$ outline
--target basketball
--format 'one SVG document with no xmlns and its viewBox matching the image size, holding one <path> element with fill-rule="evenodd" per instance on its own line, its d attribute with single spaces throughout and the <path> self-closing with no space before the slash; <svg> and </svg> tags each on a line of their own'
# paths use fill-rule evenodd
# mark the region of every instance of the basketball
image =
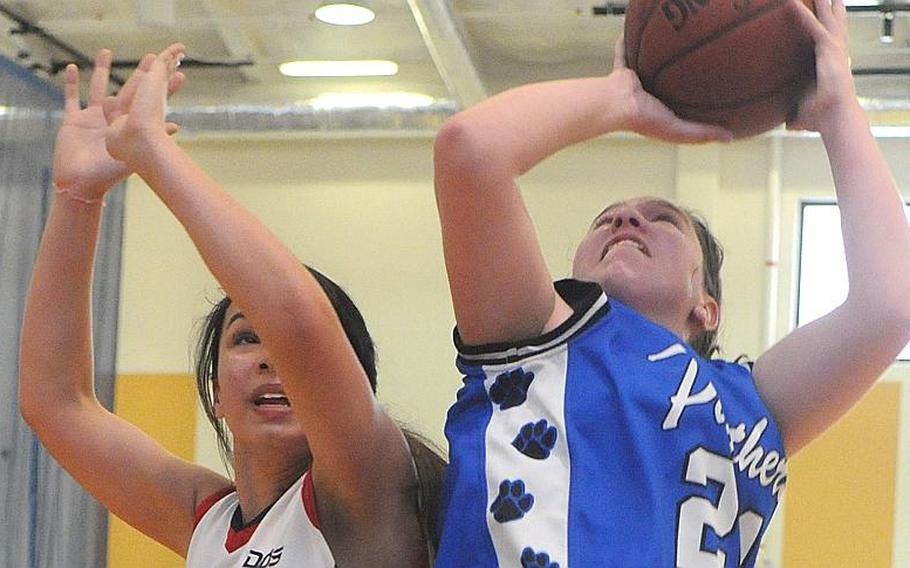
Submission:
<svg viewBox="0 0 910 568">
<path fill-rule="evenodd" d="M 645 90 L 655 96 L 682 118 L 727 127 L 739 139 L 769 130 L 794 116 L 800 99 L 815 79 L 815 61 L 813 41 L 798 25 L 797 6 L 785 0 L 631 0 L 625 14 L 625 52 L 628 66 L 637 73 Z M 812 0 L 802 0 L 807 6 L 812 7 Z"/>
</svg>

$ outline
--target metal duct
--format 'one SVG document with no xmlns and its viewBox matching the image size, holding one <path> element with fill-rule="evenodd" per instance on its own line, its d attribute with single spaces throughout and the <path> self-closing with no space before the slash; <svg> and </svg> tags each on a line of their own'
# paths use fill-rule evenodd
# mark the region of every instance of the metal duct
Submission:
<svg viewBox="0 0 910 568">
<path fill-rule="evenodd" d="M 369 107 L 322 109 L 306 106 L 211 106 L 171 107 L 167 119 L 180 125 L 182 133 L 190 135 L 217 134 L 315 134 L 354 135 L 365 132 L 375 132 L 413 134 L 435 134 L 445 120 L 459 110 L 454 102 L 445 102 L 417 108 L 385 108 Z"/>
</svg>

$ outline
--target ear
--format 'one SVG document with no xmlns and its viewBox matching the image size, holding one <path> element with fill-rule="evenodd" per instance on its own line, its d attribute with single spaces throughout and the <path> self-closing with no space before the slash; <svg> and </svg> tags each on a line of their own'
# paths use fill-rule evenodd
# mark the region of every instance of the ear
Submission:
<svg viewBox="0 0 910 568">
<path fill-rule="evenodd" d="M 220 390 L 218 381 L 214 379 L 213 384 L 213 410 L 216 418 L 222 418 L 224 417 L 223 413 L 221 409 L 220 398 Z"/>
<path fill-rule="evenodd" d="M 700 332 L 717 330 L 719 323 L 719 306 L 716 300 L 707 294 L 703 294 L 700 303 L 693 308 L 691 316 L 698 326 Z"/>
</svg>

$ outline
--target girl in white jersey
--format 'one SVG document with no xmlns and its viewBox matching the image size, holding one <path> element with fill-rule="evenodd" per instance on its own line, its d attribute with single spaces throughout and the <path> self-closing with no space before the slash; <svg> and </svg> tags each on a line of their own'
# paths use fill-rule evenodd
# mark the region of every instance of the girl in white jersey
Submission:
<svg viewBox="0 0 910 568">
<path fill-rule="evenodd" d="M 628 131 L 679 144 L 731 138 L 720 129 L 684 121 L 644 90 L 636 74 L 626 67 L 620 42 L 613 72 L 607 77 L 547 82 L 510 89 L 451 118 L 440 131 L 435 144 L 435 182 L 446 266 L 456 318 L 460 368 L 467 376 L 446 422 L 451 458 L 444 492 L 441 543 L 437 567 L 506 564 L 526 567 L 619 566 L 738 566 L 755 562 L 753 544 L 768 520 L 738 506 L 736 485 L 775 495 L 785 479 L 780 444 L 791 456 L 826 429 L 862 397 L 910 338 L 910 232 L 898 192 L 857 102 L 847 54 L 847 19 L 843 0 L 815 0 L 816 15 L 794 0 L 795 22 L 814 40 L 818 83 L 789 126 L 819 131 L 830 161 L 839 204 L 850 285 L 847 300 L 828 315 L 787 335 L 756 360 L 751 373 L 709 358 L 720 315 L 720 298 L 706 282 L 704 242 L 691 218 L 660 199 L 637 199 L 615 204 L 597 215 L 574 258 L 574 281 L 554 286 L 515 180 L 562 148 L 614 131 Z M 734 402 L 720 386 L 747 392 L 751 415 L 734 416 Z M 776 446 L 758 451 L 762 431 Z M 682 437 L 695 425 L 699 439 Z"/>
<path fill-rule="evenodd" d="M 353 304 L 331 281 L 307 269 L 257 220 L 212 182 L 168 136 L 177 127 L 164 123 L 164 100 L 184 79 L 176 70 L 185 48 L 175 44 L 157 56 L 147 55 L 117 97 L 105 97 L 111 61 L 110 51 L 101 51 L 96 59 L 87 109 L 79 109 L 77 68 L 67 67 L 65 119 L 57 139 L 54 174 L 57 191 L 39 252 L 24 320 L 21 351 L 20 404 L 23 416 L 55 458 L 110 511 L 200 568 L 236 566 L 377 566 L 427 567 L 431 559 L 428 532 L 422 523 L 417 471 L 405 435 L 374 398 L 375 377 L 368 377 L 363 349 L 350 341 L 352 321 L 367 332 Z M 132 425 L 103 409 L 93 392 L 90 299 L 92 267 L 104 194 L 133 170 L 140 174 L 184 226 L 206 263 L 231 300 L 218 304 L 224 309 L 203 384 L 214 417 L 227 423 L 233 438 L 233 480 L 173 456 Z"/>
</svg>

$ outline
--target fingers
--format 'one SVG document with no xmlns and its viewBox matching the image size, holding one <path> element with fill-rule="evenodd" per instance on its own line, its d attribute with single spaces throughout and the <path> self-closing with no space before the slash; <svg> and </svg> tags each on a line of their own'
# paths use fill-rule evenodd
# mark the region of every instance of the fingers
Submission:
<svg viewBox="0 0 910 568">
<path fill-rule="evenodd" d="M 815 18 L 822 28 L 830 32 L 840 32 L 841 28 L 845 28 L 846 24 L 846 8 L 844 0 L 813 0 L 814 4 Z"/>
<path fill-rule="evenodd" d="M 690 143 L 729 142 L 734 139 L 733 133 L 728 129 L 718 126 L 710 125 L 677 119 L 672 126 L 673 138 L 678 142 Z"/>
<path fill-rule="evenodd" d="M 111 68 L 112 55 L 110 50 L 102 49 L 96 55 L 94 62 L 94 66 L 90 81 L 88 106 L 101 105 L 106 95 Z"/>
<path fill-rule="evenodd" d="M 182 86 L 185 83 L 186 77 L 183 73 L 178 71 L 171 78 L 168 84 L 168 88 L 167 93 L 168 97 L 169 97 L 178 91 Z"/>
<path fill-rule="evenodd" d="M 836 18 L 840 21 L 846 22 L 847 12 L 846 6 L 844 0 L 832 0 L 832 10 Z"/>
<path fill-rule="evenodd" d="M 118 93 L 117 97 L 121 102 L 124 107 L 128 107 L 142 78 L 150 69 L 155 59 L 155 54 L 148 53 L 142 57 L 137 67 L 123 86 Z"/>
<path fill-rule="evenodd" d="M 613 68 L 614 70 L 628 67 L 627 66 L 625 52 L 624 33 L 621 32 L 614 46 L 614 55 Z"/>
<path fill-rule="evenodd" d="M 795 6 L 799 26 L 812 37 L 816 43 L 826 32 L 825 26 L 820 21 L 821 16 L 818 16 L 804 4 L 800 1 L 796 0 L 791 0 Z M 816 13 L 823 12 L 826 10 L 831 11 L 827 0 L 814 0 Z"/>
<path fill-rule="evenodd" d="M 64 100 L 65 98 L 64 108 L 66 113 L 73 113 L 80 110 L 79 91 L 79 76 L 78 67 L 74 64 L 70 64 L 65 67 L 64 88 Z"/>
<path fill-rule="evenodd" d="M 102 109 L 107 123 L 110 124 L 118 117 L 123 114 L 122 107 L 118 98 L 114 96 L 107 96 L 102 104 Z"/>
<path fill-rule="evenodd" d="M 833 14 L 832 5 L 830 0 L 814 0 L 815 14 L 817 18 L 825 27 L 830 29 L 830 25 L 833 18 Z"/>
<path fill-rule="evenodd" d="M 180 62 L 183 58 L 185 54 L 185 46 L 179 42 L 171 45 L 159 54 L 156 59 L 156 62 L 164 65 L 169 77 L 173 76 Z"/>
<path fill-rule="evenodd" d="M 180 129 L 179 125 L 175 123 L 171 122 L 167 122 L 165 125 L 165 130 L 168 135 L 172 136 L 178 133 Z"/>
</svg>

